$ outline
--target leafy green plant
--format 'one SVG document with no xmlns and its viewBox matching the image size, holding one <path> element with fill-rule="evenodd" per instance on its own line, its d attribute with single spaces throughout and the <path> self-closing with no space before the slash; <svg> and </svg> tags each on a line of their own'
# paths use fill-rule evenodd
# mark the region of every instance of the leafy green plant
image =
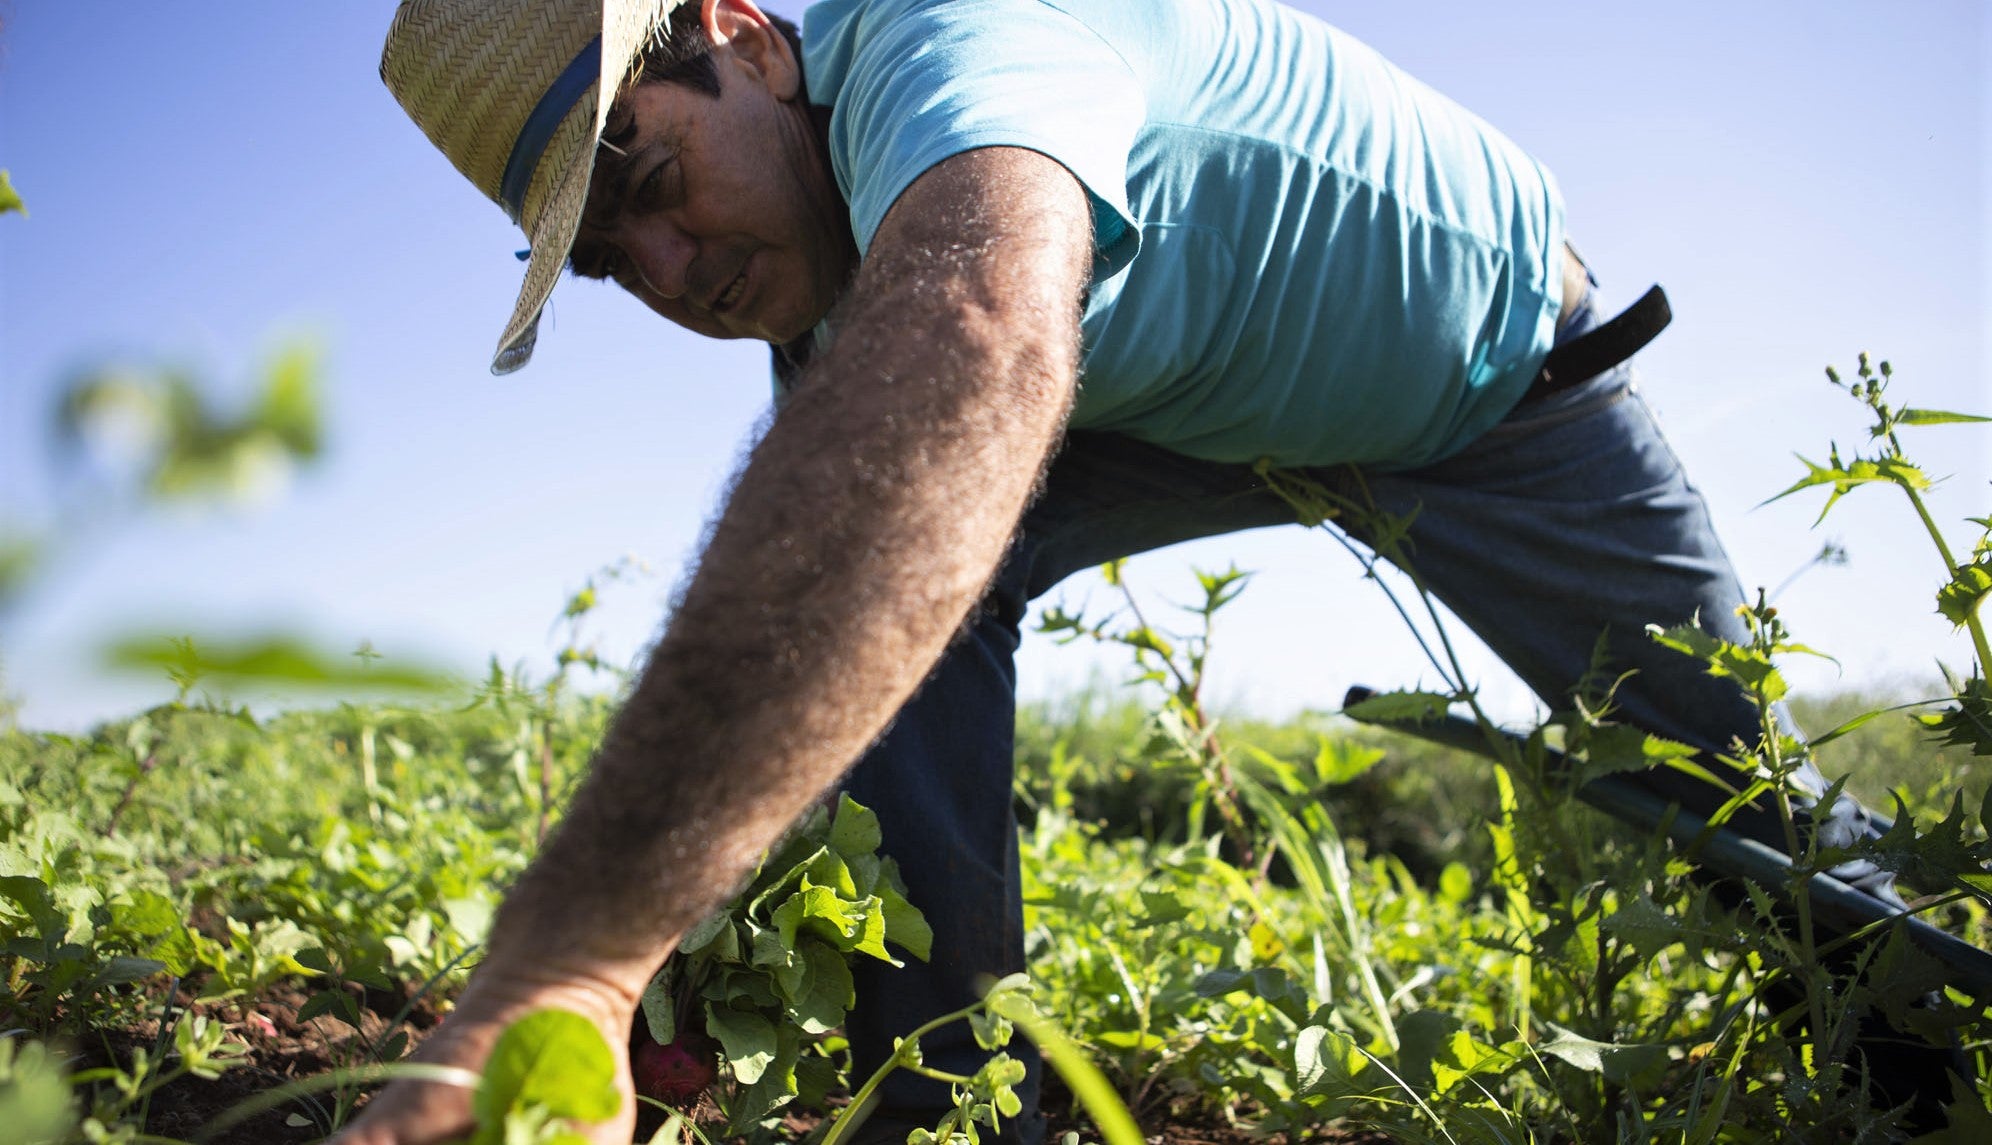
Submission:
<svg viewBox="0 0 1992 1145">
<path fill-rule="evenodd" d="M 1208 809 L 1215 808 L 1230 844 L 1248 866 L 1252 863 L 1255 837 L 1243 818 L 1229 759 L 1218 742 L 1216 724 L 1202 702 L 1209 648 L 1216 614 L 1241 593 L 1249 576 L 1234 567 L 1222 573 L 1195 572 L 1204 599 L 1185 610 L 1197 617 L 1198 631 L 1173 640 L 1150 624 L 1123 575 L 1125 560 L 1107 563 L 1101 571 L 1108 584 L 1120 592 L 1131 623 L 1120 623 L 1114 615 L 1094 622 L 1056 606 L 1046 611 L 1038 630 L 1066 642 L 1083 638 L 1124 647 L 1131 653 L 1138 671 L 1135 681 L 1161 686 L 1166 700 L 1155 716 L 1156 735 L 1173 747 L 1173 757 L 1193 770 L 1195 780 L 1189 792 L 1186 828 L 1191 843 L 1205 837 Z"/>
<path fill-rule="evenodd" d="M 69 1079 L 72 1087 L 89 1090 L 89 1111 L 78 1127 L 84 1140 L 91 1142 L 135 1142 L 141 1140 L 145 1108 L 154 1094 L 184 1077 L 212 1080 L 244 1061 L 249 1047 L 228 1037 L 226 1027 L 203 1016 L 183 1017 L 171 1030 L 172 1053 L 165 1054 L 141 1045 L 133 1049 L 128 1063 L 78 1071 Z"/>
<path fill-rule="evenodd" d="M 1821 465 L 1799 457 L 1809 472 L 1772 501 L 1814 488 L 1831 489 L 1817 520 L 1822 521 L 1843 496 L 1862 486 L 1883 485 L 1897 489 L 1911 506 L 1941 561 L 1944 579 L 1936 595 L 1936 611 L 1960 630 L 1967 630 L 1976 659 L 1974 670 L 1961 680 L 1946 673 L 1954 694 L 1947 709 L 1923 716 L 1922 721 L 1946 742 L 1968 745 L 1976 755 L 1992 755 L 1992 687 L 1985 678 L 1992 669 L 1992 646 L 1979 612 L 1986 598 L 1992 595 L 1992 515 L 1969 519 L 1980 531 L 1966 560 L 1960 560 L 1930 510 L 1925 496 L 1935 482 L 1905 454 L 1900 435 L 1902 428 L 1992 422 L 1992 417 L 1893 405 L 1887 393 L 1895 371 L 1887 360 L 1876 363 L 1865 353 L 1859 355 L 1856 378 L 1850 381 L 1829 366 L 1828 380 L 1864 406 L 1873 417 L 1867 433 L 1872 452 L 1855 452 L 1850 460 L 1843 459 L 1837 443 L 1830 448 L 1828 464 Z"/>
<path fill-rule="evenodd" d="M 890 1074 L 904 1069 L 950 1085 L 954 1103 L 933 1128 L 918 1127 L 910 1131 L 905 1145 L 979 1145 L 983 1131 L 1000 1132 L 1003 1119 L 1017 1117 L 1023 1104 L 1013 1088 L 1027 1076 L 1024 1064 L 1004 1051 L 1019 1027 L 1034 1041 L 1099 1127 L 1108 1145 L 1139 1145 L 1141 1137 L 1131 1115 L 1081 1049 L 1035 1007 L 1029 977 L 1019 973 L 991 983 L 980 1002 L 929 1021 L 896 1042 L 894 1054 L 857 1089 L 845 1110 L 832 1124 L 819 1145 L 839 1145 L 869 1112 L 871 1100 Z M 972 1076 L 952 1074 L 926 1066 L 920 1047 L 920 1038 L 957 1021 L 968 1021 L 978 1046 L 993 1054 Z"/>
<path fill-rule="evenodd" d="M 887 942 L 923 960 L 930 955 L 932 933 L 920 912 L 907 901 L 895 861 L 877 854 L 881 836 L 876 814 L 842 795 L 833 813 L 821 805 L 814 807 L 768 855 L 733 903 L 688 932 L 643 996 L 643 1031 L 656 1046 L 677 1045 L 686 1029 L 699 1029 L 716 1044 L 732 1084 L 717 1095 L 731 1133 L 742 1132 L 799 1096 L 816 1103 L 839 1080 L 834 1062 L 816 1049 L 841 1025 L 855 994 L 848 960 L 861 955 L 898 964 Z"/>
<path fill-rule="evenodd" d="M 0 895 L 14 910 L 0 912 L 0 937 L 8 963 L 8 1020 L 28 1022 L 38 1032 L 48 1033 L 64 1027 L 79 1029 L 105 1016 L 102 1004 L 113 989 L 146 980 L 166 969 L 165 961 L 119 951 L 131 949 L 125 938 L 155 939 L 178 929 L 178 920 L 170 904 L 152 892 L 138 891 L 118 900 L 98 901 L 81 912 L 65 909 L 48 883 L 34 876 L 0 876 Z"/>
</svg>

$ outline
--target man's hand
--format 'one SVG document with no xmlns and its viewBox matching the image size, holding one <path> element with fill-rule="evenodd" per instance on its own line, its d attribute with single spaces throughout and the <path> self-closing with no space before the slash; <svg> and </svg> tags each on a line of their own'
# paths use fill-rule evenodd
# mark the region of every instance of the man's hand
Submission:
<svg viewBox="0 0 1992 1145">
<path fill-rule="evenodd" d="M 594 1145 L 627 1145 L 633 1136 L 635 1105 L 626 1051 L 638 997 L 620 986 L 577 968 L 531 968 L 511 970 L 488 963 L 477 972 L 453 1011 L 412 1060 L 481 1073 L 496 1041 L 510 1023 L 540 1009 L 565 1009 L 593 1021 L 612 1050 L 622 1102 L 616 1117 L 596 1125 L 575 1127 Z M 360 1118 L 334 1140 L 332 1145 L 435 1145 L 467 1139 L 474 1127 L 471 1088 L 437 1082 L 402 1080 L 392 1083 L 369 1103 Z"/>
</svg>

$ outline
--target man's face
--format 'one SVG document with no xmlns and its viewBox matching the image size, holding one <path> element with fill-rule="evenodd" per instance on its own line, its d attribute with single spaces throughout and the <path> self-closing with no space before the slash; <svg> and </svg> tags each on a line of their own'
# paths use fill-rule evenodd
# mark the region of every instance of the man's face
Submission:
<svg viewBox="0 0 1992 1145">
<path fill-rule="evenodd" d="M 800 72 L 778 31 L 741 15 L 742 6 L 723 0 L 715 8 L 715 58 L 722 86 L 717 98 L 675 83 L 641 83 L 616 102 L 604 133 L 581 227 L 569 259 L 577 275 L 612 279 L 655 311 L 677 323 L 707 336 L 787 342 L 806 332 L 823 317 L 850 275 L 851 257 L 844 208 L 820 155 L 801 92 Z"/>
</svg>

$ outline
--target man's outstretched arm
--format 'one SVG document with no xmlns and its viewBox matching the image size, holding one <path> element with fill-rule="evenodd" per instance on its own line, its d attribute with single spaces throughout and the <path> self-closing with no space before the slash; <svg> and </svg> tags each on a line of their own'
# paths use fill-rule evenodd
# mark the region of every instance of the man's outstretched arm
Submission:
<svg viewBox="0 0 1992 1145">
<path fill-rule="evenodd" d="M 683 932 L 720 904 L 768 844 L 854 761 L 924 678 L 990 580 L 1063 423 L 1078 373 L 1080 303 L 1091 261 L 1090 211 L 1082 188 L 1065 169 L 1036 152 L 1003 148 L 964 152 L 919 177 L 889 212 L 835 321 L 837 339 L 810 369 L 743 471 L 689 587 L 558 830 L 506 899 L 481 966 L 429 1058 L 477 1069 L 500 1022 L 539 1005 L 568 1005 L 623 1033 L 645 982 Z M 452 1098 L 431 1087 L 396 1087 L 359 1128 L 358 1142 L 426 1142 L 462 1128 Z"/>
<path fill-rule="evenodd" d="M 506 903 L 492 955 L 574 956 L 640 987 L 670 941 L 710 910 L 798 812 L 838 778 L 920 683 L 989 581 L 1064 420 L 1077 372 L 1079 303 L 1090 261 L 1090 222 L 1083 191 L 1063 168 L 1033 152 L 1007 149 L 969 152 L 930 170 L 894 205 L 837 316 L 835 344 L 804 378 L 745 469 L 665 635 L 554 838 Z"/>
</svg>

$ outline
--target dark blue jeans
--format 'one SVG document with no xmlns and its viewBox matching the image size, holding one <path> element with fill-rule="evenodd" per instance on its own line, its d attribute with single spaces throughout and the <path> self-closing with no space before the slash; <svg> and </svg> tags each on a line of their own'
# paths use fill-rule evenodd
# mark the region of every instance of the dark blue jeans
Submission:
<svg viewBox="0 0 1992 1145">
<path fill-rule="evenodd" d="M 1667 737 L 1715 750 L 1759 736 L 1758 712 L 1733 685 L 1649 641 L 1643 626 L 1691 619 L 1732 640 L 1748 640 L 1734 612 L 1744 596 L 1703 503 L 1633 385 L 1631 367 L 1622 367 L 1572 389 L 1522 406 L 1464 452 L 1417 472 L 1357 473 L 1345 467 L 1307 474 L 1333 490 L 1369 498 L 1390 514 L 1416 512 L 1411 560 L 1424 582 L 1552 708 L 1564 708 L 1603 632 L 1615 668 L 1637 672 L 1619 691 L 1620 718 Z M 847 1026 L 861 1077 L 886 1058 L 894 1036 L 974 1000 L 976 981 L 1024 968 L 1017 838 L 1012 812 L 1015 654 L 1027 603 L 1075 571 L 1185 540 L 1252 528 L 1295 524 L 1294 511 L 1247 466 L 1196 461 L 1124 437 L 1072 432 L 979 613 L 847 783 L 852 796 L 879 812 L 886 845 L 936 932 L 932 962 L 895 969 L 867 961 L 856 979 L 858 1007 Z M 984 1057 L 959 1023 L 922 1043 L 929 1063 L 966 1074 Z M 883 1106 L 921 1111 L 946 1105 L 945 1086 L 900 1073 L 885 1089 Z M 1647 777 L 1667 797 L 1708 811 L 1711 790 L 1668 771 Z M 1021 1139 L 1033 1140 L 1036 1076 L 1032 1075 Z"/>
</svg>

